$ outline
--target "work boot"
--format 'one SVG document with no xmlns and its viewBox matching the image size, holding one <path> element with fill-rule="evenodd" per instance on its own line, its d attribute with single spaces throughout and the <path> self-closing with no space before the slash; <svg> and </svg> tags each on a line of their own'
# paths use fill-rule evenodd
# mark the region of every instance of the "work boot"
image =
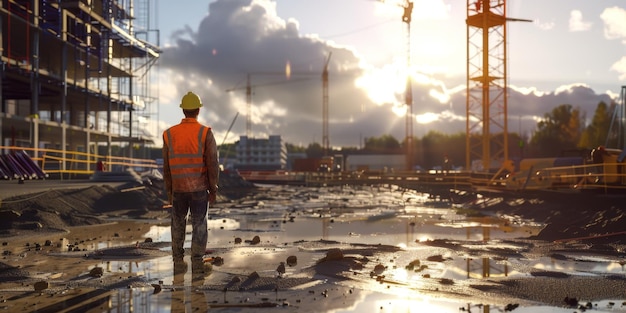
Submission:
<svg viewBox="0 0 626 313">
<path fill-rule="evenodd" d="M 188 264 L 182 259 L 175 259 L 174 262 L 174 274 L 182 274 L 186 273 L 188 268 Z"/>
<path fill-rule="evenodd" d="M 205 263 L 202 258 L 193 258 L 192 261 L 192 279 L 195 280 L 203 280 L 205 277 L 210 275 L 212 271 L 212 266 L 211 264 L 207 262 Z"/>
</svg>

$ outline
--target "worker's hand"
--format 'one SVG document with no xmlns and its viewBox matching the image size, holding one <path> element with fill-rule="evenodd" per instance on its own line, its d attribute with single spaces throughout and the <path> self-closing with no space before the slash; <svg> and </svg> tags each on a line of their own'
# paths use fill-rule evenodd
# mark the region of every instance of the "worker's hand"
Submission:
<svg viewBox="0 0 626 313">
<path fill-rule="evenodd" d="M 216 198 L 217 192 L 209 192 L 209 204 L 215 204 L 216 202 Z"/>
</svg>

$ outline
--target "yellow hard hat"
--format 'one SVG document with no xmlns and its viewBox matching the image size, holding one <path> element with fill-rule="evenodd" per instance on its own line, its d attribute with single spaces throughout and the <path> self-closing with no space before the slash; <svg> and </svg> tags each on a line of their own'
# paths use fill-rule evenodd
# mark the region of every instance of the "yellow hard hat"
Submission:
<svg viewBox="0 0 626 313">
<path fill-rule="evenodd" d="M 196 109 L 202 107 L 202 103 L 200 97 L 194 93 L 193 92 L 189 92 L 182 98 L 180 106 L 183 109 L 187 110 L 191 110 Z"/>
</svg>

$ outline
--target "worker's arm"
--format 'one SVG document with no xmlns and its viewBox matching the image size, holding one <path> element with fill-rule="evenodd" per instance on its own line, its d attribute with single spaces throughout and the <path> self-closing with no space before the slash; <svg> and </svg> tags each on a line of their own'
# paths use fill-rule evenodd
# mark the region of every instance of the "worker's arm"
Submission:
<svg viewBox="0 0 626 313">
<path fill-rule="evenodd" d="M 172 204 L 173 202 L 173 194 L 172 185 L 171 172 L 169 162 L 169 148 L 168 143 L 165 137 L 165 133 L 164 132 L 163 141 L 163 146 L 162 150 L 163 160 L 163 174 L 165 186 L 165 189 L 167 193 L 169 203 Z"/>
<path fill-rule="evenodd" d="M 205 163 L 207 170 L 208 185 L 209 195 L 209 203 L 215 203 L 218 190 L 219 174 L 219 161 L 217 147 L 213 132 L 210 128 L 207 134 L 205 148 Z"/>
</svg>

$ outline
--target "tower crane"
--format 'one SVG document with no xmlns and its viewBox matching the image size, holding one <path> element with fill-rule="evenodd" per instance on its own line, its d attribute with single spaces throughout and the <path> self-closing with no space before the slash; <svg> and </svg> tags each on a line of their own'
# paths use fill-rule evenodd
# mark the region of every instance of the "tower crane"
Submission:
<svg viewBox="0 0 626 313">
<path fill-rule="evenodd" d="M 329 119 L 329 97 L 328 93 L 329 83 L 329 77 L 328 66 L 332 52 L 330 52 L 325 62 L 323 71 L 322 76 L 323 91 L 322 100 L 322 145 L 324 156 L 327 156 L 330 149 L 329 134 L 329 125 L 328 127 Z"/>
<path fill-rule="evenodd" d="M 412 82 L 411 74 L 407 75 L 405 91 L 405 103 L 406 107 L 405 132 L 406 158 L 406 170 L 413 170 L 414 154 L 413 125 L 413 105 Z M 402 22 L 407 25 L 407 38 L 406 42 L 407 46 L 407 69 L 410 69 L 411 65 L 411 45 L 410 41 L 411 35 L 410 30 L 411 32 L 410 26 L 412 18 L 412 13 L 414 5 L 413 1 L 409 0 L 405 0 L 403 4 L 399 4 L 403 9 Z M 380 0 L 381 2 L 385 2 L 385 0 Z"/>
<path fill-rule="evenodd" d="M 467 80 L 466 103 L 466 169 L 472 169 L 472 157 L 480 159 L 483 170 L 487 171 L 492 168 L 497 167 L 501 168 L 509 160 L 508 153 L 508 90 L 507 55 L 507 22 L 512 21 L 532 22 L 531 20 L 512 18 L 507 17 L 506 0 L 467 0 Z M 480 140 L 473 139 L 471 134 L 480 134 Z M 493 160 L 503 164 L 490 164 Z M 492 136 L 499 133 L 503 134 L 500 136 Z"/>
<path fill-rule="evenodd" d="M 413 105 L 412 80 L 410 73 L 407 77 L 405 96 L 405 103 L 407 107 L 406 124 L 405 128 L 407 156 L 407 170 L 413 170 L 414 154 L 413 125 Z M 409 0 L 405 0 L 405 4 L 403 7 L 403 13 L 402 20 L 407 26 L 407 69 L 410 69 L 411 65 L 411 58 L 410 27 L 412 16 L 413 2 Z"/>
<path fill-rule="evenodd" d="M 246 87 L 235 87 L 225 90 L 229 92 L 242 89 L 246 89 L 246 108 L 247 112 L 246 117 L 246 137 L 251 138 L 251 123 L 252 125 L 251 117 L 252 95 L 252 88 L 256 87 L 274 85 L 297 82 L 297 81 L 301 81 L 304 79 L 294 80 L 289 80 L 290 76 L 290 68 L 289 64 L 287 64 L 285 72 L 262 72 L 248 73 L 246 77 Z M 251 83 L 251 75 L 285 75 L 287 80 L 276 81 L 263 84 L 258 84 L 253 86 Z M 245 162 L 248 163 L 250 162 L 250 151 L 249 140 L 245 148 L 246 150 L 246 158 Z"/>
<path fill-rule="evenodd" d="M 251 113 L 253 88 L 258 87 L 276 85 L 299 82 L 305 80 L 309 80 L 304 78 L 298 79 L 293 80 L 289 79 L 289 75 L 284 72 L 252 72 L 246 74 L 246 85 L 242 87 L 235 87 L 227 89 L 226 92 L 230 92 L 238 90 L 245 89 L 246 93 L 246 136 L 251 137 Z M 287 80 L 283 80 L 265 83 L 252 85 L 251 82 L 251 77 L 254 76 L 276 76 L 285 75 Z"/>
<path fill-rule="evenodd" d="M 225 90 L 229 92 L 242 89 L 246 89 L 246 103 L 247 107 L 246 126 L 246 136 L 251 137 L 251 124 L 252 88 L 255 87 L 284 84 L 308 80 L 308 78 L 290 79 L 293 76 L 314 76 L 319 75 L 318 73 L 302 72 L 291 72 L 291 68 L 289 64 L 287 64 L 285 72 L 253 72 L 247 74 L 245 87 L 235 87 Z M 329 101 L 328 91 L 329 87 L 329 74 L 328 67 L 332 53 L 331 51 L 326 59 L 321 77 L 322 77 L 322 118 L 323 122 L 322 137 L 324 153 L 326 156 L 330 148 L 328 120 L 329 111 L 328 107 Z M 251 75 L 260 76 L 271 76 L 284 75 L 287 80 L 278 81 L 261 84 L 251 85 Z"/>
</svg>

